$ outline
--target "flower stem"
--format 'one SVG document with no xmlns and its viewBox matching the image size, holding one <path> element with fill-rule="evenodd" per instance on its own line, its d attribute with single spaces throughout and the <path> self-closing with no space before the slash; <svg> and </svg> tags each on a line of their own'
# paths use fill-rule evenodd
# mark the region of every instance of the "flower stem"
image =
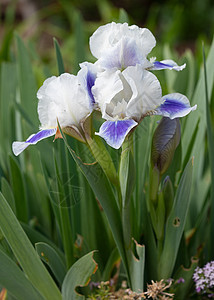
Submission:
<svg viewBox="0 0 214 300">
<path fill-rule="evenodd" d="M 126 139 L 123 144 L 122 149 L 120 165 L 119 174 L 120 184 L 121 188 L 122 206 L 121 214 L 122 220 L 123 234 L 125 250 L 127 258 L 129 268 L 128 273 L 129 271 L 128 278 L 129 276 L 130 285 L 132 285 L 130 274 L 130 265 L 132 252 L 131 249 L 132 242 L 131 223 L 131 198 L 134 186 L 135 180 L 134 176 L 135 174 L 134 168 L 133 153 L 133 135 L 129 135 Z"/>
</svg>

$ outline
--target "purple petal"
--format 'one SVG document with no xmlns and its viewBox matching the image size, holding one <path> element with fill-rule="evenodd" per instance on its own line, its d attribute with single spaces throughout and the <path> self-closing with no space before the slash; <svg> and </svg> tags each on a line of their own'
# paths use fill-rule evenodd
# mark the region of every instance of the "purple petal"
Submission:
<svg viewBox="0 0 214 300">
<path fill-rule="evenodd" d="M 125 120 L 109 121 L 104 122 L 100 128 L 99 133 L 95 133 L 105 139 L 106 143 L 115 149 L 119 149 L 124 141 L 126 136 L 130 131 L 133 127 L 134 127 L 139 124 L 130 118 L 129 120 Z"/>
<path fill-rule="evenodd" d="M 172 60 L 161 60 L 163 61 L 158 62 L 160 61 L 156 61 L 152 64 L 154 65 L 148 69 L 153 70 L 159 70 L 166 69 L 179 71 L 183 70 L 186 66 L 186 64 L 184 64 L 180 66 L 176 65 L 178 64 L 176 63 Z"/>
<path fill-rule="evenodd" d="M 22 152 L 30 145 L 35 144 L 40 141 L 51 136 L 55 135 L 57 130 L 56 128 L 52 129 L 48 129 L 42 130 L 37 133 L 32 135 L 24 142 L 13 142 L 12 146 L 13 154 L 17 156 Z"/>
<path fill-rule="evenodd" d="M 191 107 L 189 101 L 186 96 L 183 95 L 178 93 L 172 93 L 174 94 L 169 94 L 163 97 L 162 98 L 162 102 L 159 107 L 156 108 L 155 113 L 155 114 L 160 115 L 171 118 L 172 119 L 180 117 L 183 117 L 190 113 L 190 112 L 195 110 L 197 107 L 197 105 Z"/>
</svg>

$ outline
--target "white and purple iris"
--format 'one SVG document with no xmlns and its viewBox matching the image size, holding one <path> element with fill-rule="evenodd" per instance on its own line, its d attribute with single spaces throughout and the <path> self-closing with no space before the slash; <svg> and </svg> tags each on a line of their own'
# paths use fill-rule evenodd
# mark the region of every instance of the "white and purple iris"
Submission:
<svg viewBox="0 0 214 300">
<path fill-rule="evenodd" d="M 185 116 L 191 111 L 196 109 L 196 106 L 191 107 L 188 99 L 183 95 L 178 93 L 166 95 L 162 98 L 162 92 L 160 84 L 156 76 L 149 71 L 167 69 L 181 71 L 186 65 L 178 66 L 173 60 L 165 60 L 160 62 L 146 59 L 148 54 L 156 44 L 155 38 L 148 29 L 142 29 L 134 25 L 129 27 L 127 23 L 121 24 L 117 24 L 113 22 L 98 28 L 90 39 L 90 48 L 92 53 L 97 59 L 96 64 L 98 71 L 96 80 L 92 90 L 95 100 L 100 108 L 104 121 L 97 134 L 104 138 L 109 145 L 116 149 L 120 148 L 127 134 L 147 115 L 161 115 L 172 119 Z"/>
<path fill-rule="evenodd" d="M 96 106 L 102 113 L 102 118 L 106 120 L 101 126 L 98 133 L 110 146 L 116 149 L 120 148 L 127 135 L 145 116 L 155 114 L 164 116 L 172 119 L 185 116 L 191 111 L 196 109 L 196 106 L 191 107 L 188 99 L 183 95 L 177 93 L 167 95 L 162 98 L 162 92 L 160 84 L 156 76 L 149 71 L 154 70 L 158 70 L 167 69 L 179 71 L 183 69 L 186 65 L 178 66 L 173 60 L 155 61 L 152 59 L 148 60 L 147 56 L 156 44 L 156 41 L 152 33 L 147 29 L 143 29 L 133 25 L 129 27 L 127 23 L 121 24 L 117 24 L 113 22 L 112 23 L 99 27 L 90 38 L 90 48 L 92 53 L 98 60 L 93 64 L 86 62 L 80 65 L 81 69 L 76 76 L 65 73 L 58 77 L 53 76 L 45 81 L 42 87 L 38 91 L 37 96 L 39 100 L 38 107 L 38 113 L 41 124 L 40 131 L 30 137 L 24 142 L 14 142 L 12 147 L 15 155 L 19 155 L 28 146 L 48 137 L 56 135 L 57 131 L 57 122 L 59 122 L 61 128 L 65 132 L 72 128 L 81 135 L 80 123 L 88 117 Z"/>
<path fill-rule="evenodd" d="M 47 79 L 37 93 L 38 103 L 38 114 L 41 125 L 38 133 L 31 135 L 25 142 L 14 142 L 12 146 L 13 152 L 15 155 L 19 155 L 23 151 L 30 145 L 34 144 L 48 137 L 56 135 L 57 131 L 58 121 L 63 131 L 68 132 L 74 132 L 80 135 L 81 130 L 80 125 L 81 121 L 85 120 L 89 116 L 93 110 L 94 104 L 94 98 L 91 92 L 91 86 L 93 86 L 95 79 L 95 71 L 94 65 L 88 63 L 84 63 L 81 69 L 76 76 L 66 73 L 63 74 L 58 77 L 54 76 Z"/>
</svg>

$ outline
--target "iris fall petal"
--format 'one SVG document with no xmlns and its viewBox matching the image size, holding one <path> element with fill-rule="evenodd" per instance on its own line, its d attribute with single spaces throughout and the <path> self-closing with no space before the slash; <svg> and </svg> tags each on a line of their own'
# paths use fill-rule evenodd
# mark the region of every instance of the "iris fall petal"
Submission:
<svg viewBox="0 0 214 300">
<path fill-rule="evenodd" d="M 40 141 L 51 136 L 54 136 L 56 133 L 57 129 L 55 128 L 53 129 L 48 129 L 42 130 L 37 133 L 30 136 L 26 141 L 22 142 L 13 142 L 12 147 L 13 153 L 17 156 L 25 150 L 29 145 L 33 145 L 38 143 Z"/>
<path fill-rule="evenodd" d="M 169 94 L 162 97 L 162 102 L 160 106 L 155 109 L 155 114 L 160 115 L 171 118 L 172 119 L 186 116 L 188 114 L 192 111 L 196 110 L 197 106 L 198 105 L 191 107 L 189 101 L 187 97 L 179 93 L 172 93 L 174 94 Z"/>
<path fill-rule="evenodd" d="M 98 133 L 95 133 L 105 139 L 107 143 L 107 144 L 116 149 L 120 148 L 125 138 L 132 128 L 138 125 L 138 123 L 133 120 L 129 119 L 127 120 L 107 121 L 102 124 Z"/>
</svg>

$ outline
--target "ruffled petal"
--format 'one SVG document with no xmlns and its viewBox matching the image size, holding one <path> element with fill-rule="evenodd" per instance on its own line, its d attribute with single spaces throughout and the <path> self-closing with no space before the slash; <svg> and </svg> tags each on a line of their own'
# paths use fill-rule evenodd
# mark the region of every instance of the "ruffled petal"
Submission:
<svg viewBox="0 0 214 300">
<path fill-rule="evenodd" d="M 156 41 L 152 33 L 148 29 L 144 28 L 140 28 L 135 25 L 130 26 L 126 23 L 120 24 L 122 23 L 115 23 L 113 22 L 108 24 L 101 26 L 94 32 L 90 39 L 90 49 L 93 55 L 97 58 L 102 57 L 103 53 L 107 51 L 116 45 L 123 37 L 127 37 L 129 39 L 134 39 L 139 50 L 142 54 L 146 56 L 152 49 L 156 45 Z"/>
<path fill-rule="evenodd" d="M 78 77 L 68 73 L 64 73 L 57 77 L 52 77 L 48 79 L 44 82 L 42 87 L 38 91 L 37 96 L 39 100 L 38 107 L 38 111 L 39 117 L 41 124 L 41 129 L 49 128 L 53 128 L 57 127 L 57 118 L 62 128 L 74 125 L 78 126 L 81 120 L 91 113 L 90 108 L 89 96 L 86 89 L 79 83 Z"/>
<path fill-rule="evenodd" d="M 129 66 L 134 66 L 138 64 L 139 64 L 145 68 L 149 66 L 150 64 L 144 55 L 142 55 L 142 51 L 140 51 L 139 47 L 137 47 L 136 41 L 132 38 L 133 39 L 126 38 L 128 37 L 123 37 L 116 45 L 104 53 L 100 59 L 98 59 L 97 64 L 102 68 L 106 69 L 115 68 L 120 69 L 124 69 Z"/>
<path fill-rule="evenodd" d="M 116 96 L 118 94 L 123 90 L 123 84 L 121 80 L 121 72 L 114 68 L 112 69 L 107 69 L 106 71 L 99 73 L 92 90 L 96 102 L 100 108 L 102 113 L 102 117 L 104 118 L 108 118 L 106 110 L 106 107 Z"/>
<path fill-rule="evenodd" d="M 162 96 L 162 92 L 161 88 L 160 83 L 155 75 L 148 71 L 143 69 L 138 65 L 134 67 L 129 67 L 123 71 L 123 75 L 129 84 L 131 88 L 132 92 L 132 96 L 127 106 L 126 115 L 129 118 L 133 118 L 139 121 L 142 117 L 150 112 L 160 105 Z"/>
<path fill-rule="evenodd" d="M 157 61 L 153 62 L 153 65 L 147 69 L 152 70 L 161 70 L 166 69 L 179 71 L 183 70 L 186 66 L 186 64 L 184 64 L 180 66 L 176 65 L 178 64 L 176 63 L 172 60 L 164 60 L 160 61 Z"/>
<path fill-rule="evenodd" d="M 48 129 L 42 130 L 37 133 L 32 135 L 24 142 L 13 142 L 12 147 L 13 154 L 17 156 L 26 149 L 29 145 L 36 144 L 40 141 L 51 136 L 55 135 L 57 130 L 56 128 L 52 129 Z"/>
<path fill-rule="evenodd" d="M 130 131 L 132 128 L 138 125 L 138 123 L 131 119 L 126 120 L 108 121 L 107 121 L 102 124 L 98 133 L 95 133 L 105 139 L 106 143 L 115 149 L 119 149 L 124 141 L 126 136 Z"/>
<path fill-rule="evenodd" d="M 197 106 L 198 105 L 196 105 L 192 107 L 191 108 L 190 103 L 187 97 L 179 93 L 172 93 L 174 94 L 169 94 L 162 97 L 162 102 L 160 106 L 156 108 L 154 114 L 163 116 L 168 117 L 171 119 L 182 117 L 186 116 L 188 114 L 192 111 L 196 110 Z"/>
</svg>

